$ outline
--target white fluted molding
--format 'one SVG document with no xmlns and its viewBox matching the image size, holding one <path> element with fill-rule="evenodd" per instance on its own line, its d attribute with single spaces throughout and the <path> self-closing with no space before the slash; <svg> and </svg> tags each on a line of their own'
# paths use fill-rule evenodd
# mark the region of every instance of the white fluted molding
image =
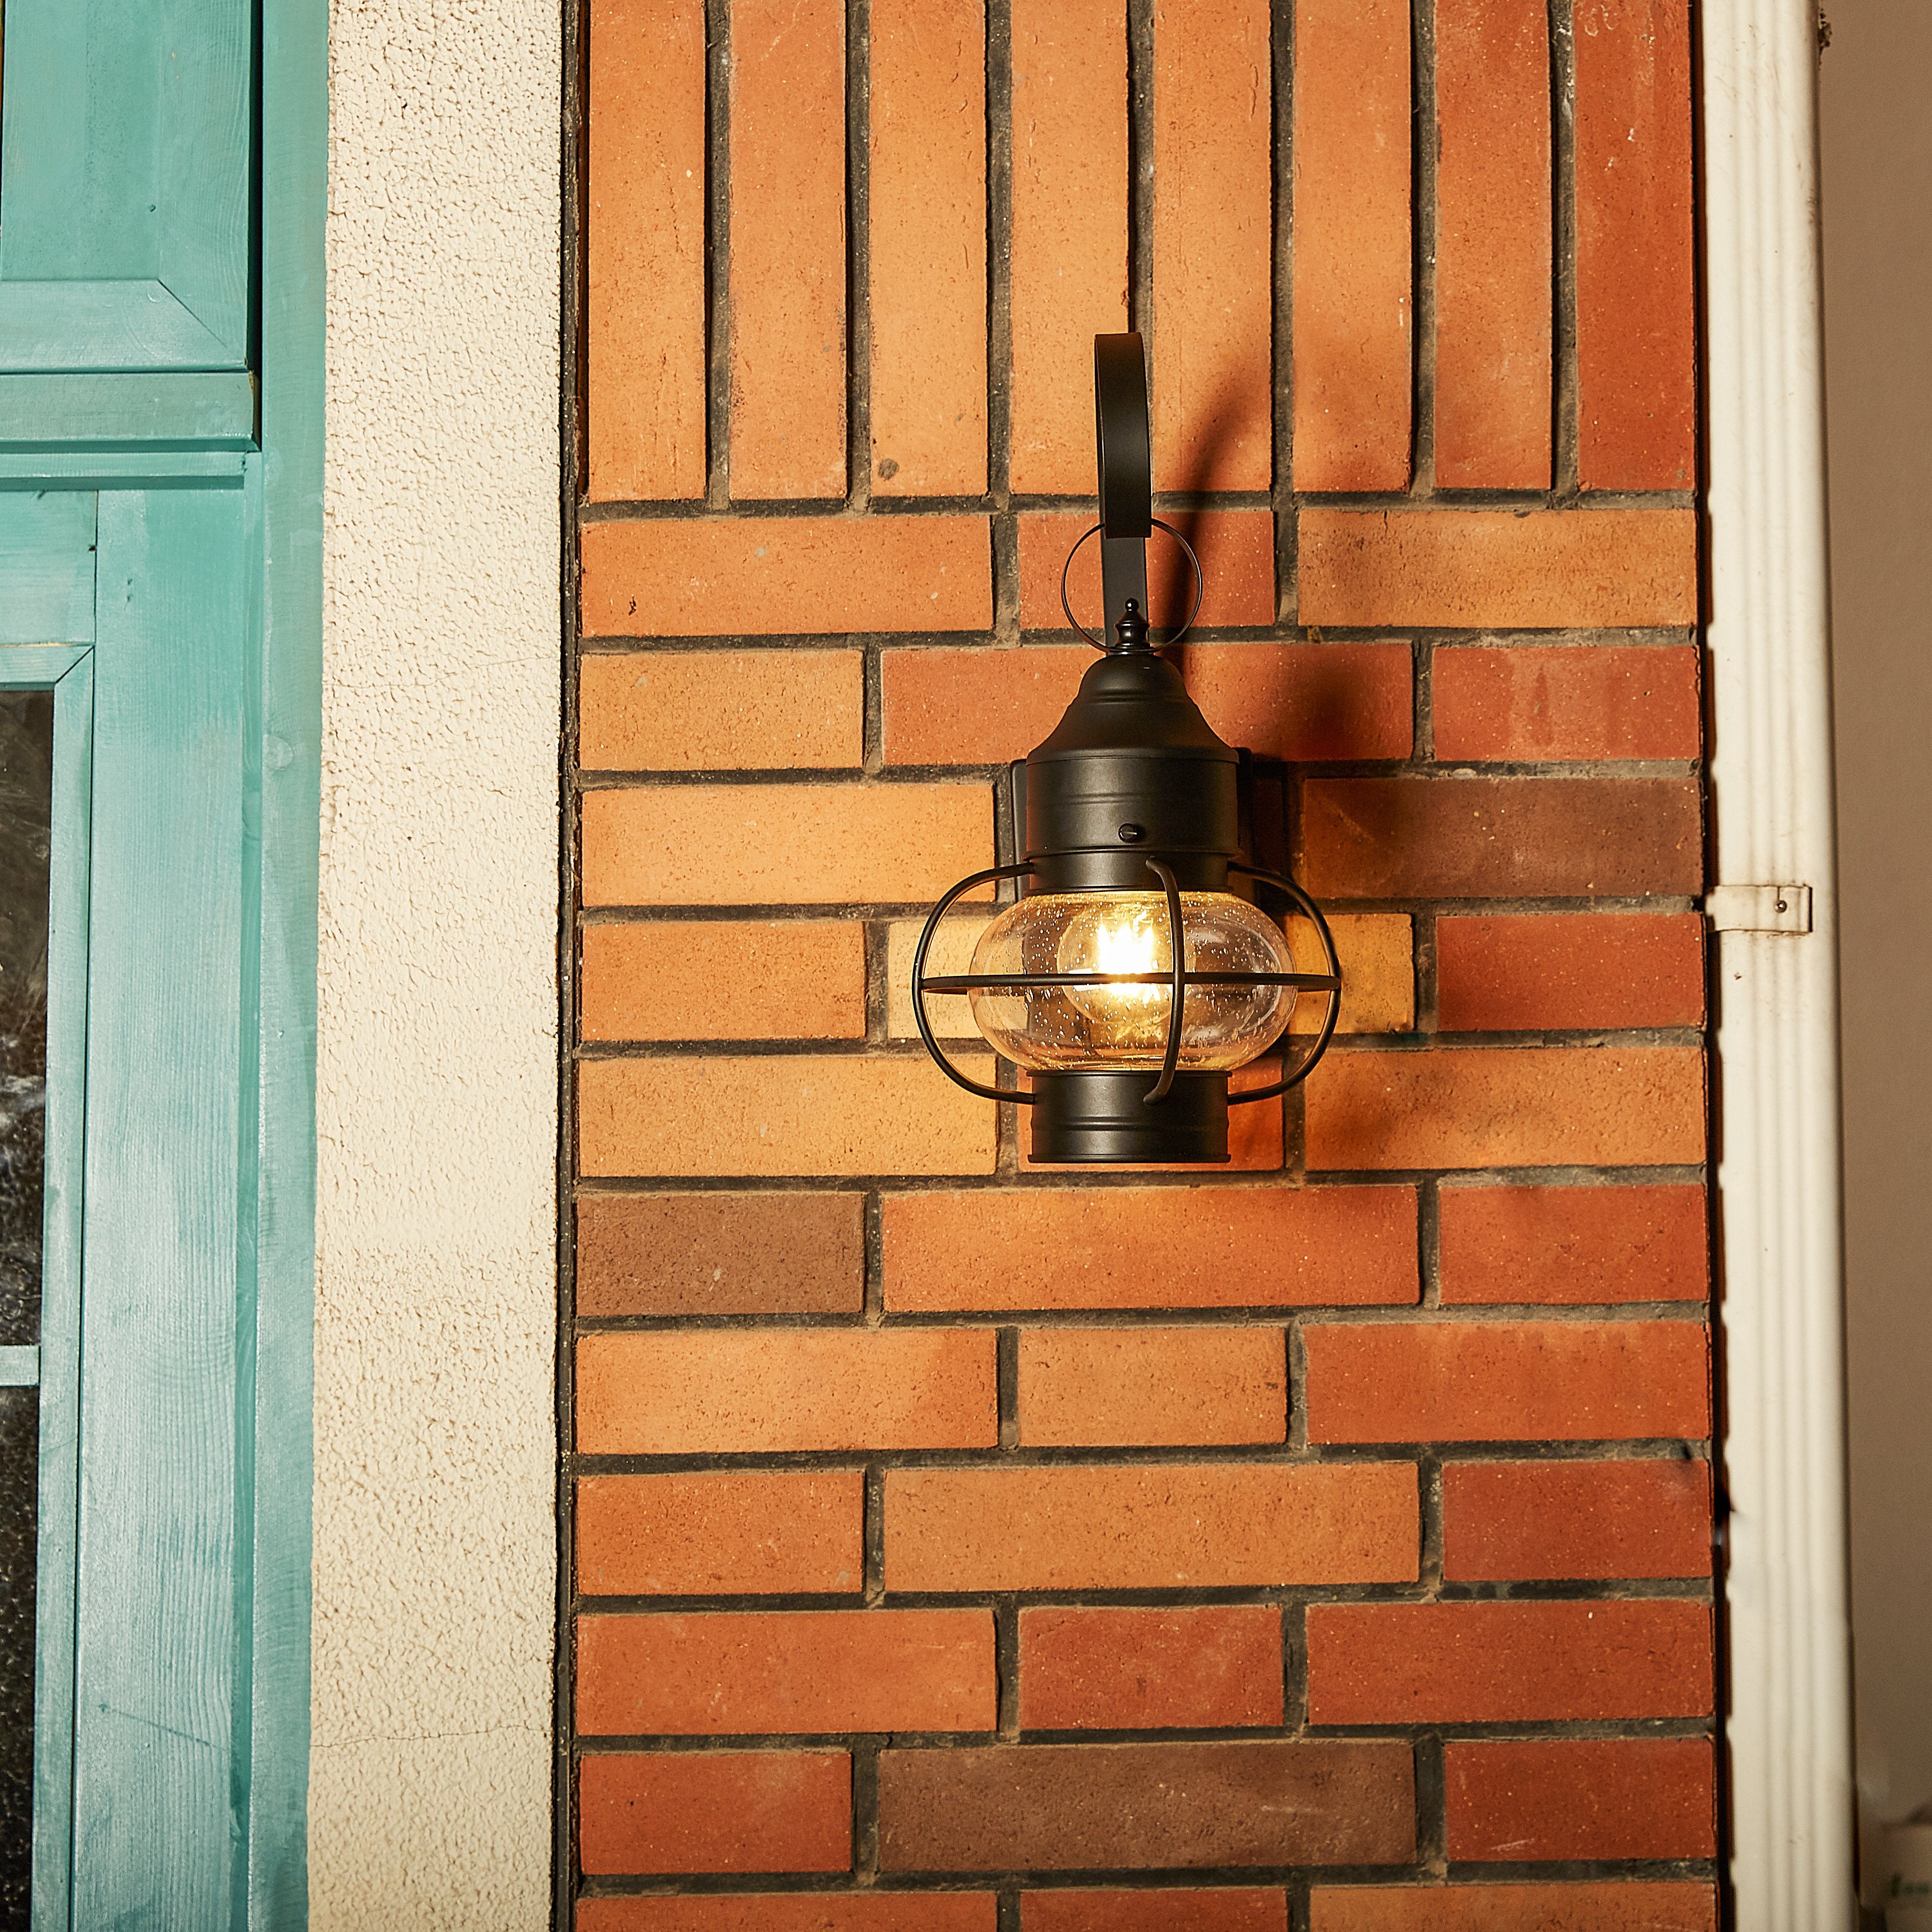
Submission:
<svg viewBox="0 0 1932 1932">
<path fill-rule="evenodd" d="M 1816 134 L 1816 11 L 1812 0 L 1703 0 L 1701 12 L 1707 250 L 1712 782 L 1717 884 L 1809 885 L 1814 929 L 1806 936 L 1736 930 L 1718 937 L 1716 1129 L 1725 1423 L 1723 1450 L 1730 1507 L 1726 1598 L 1732 1850 L 1737 1932 L 1838 1932 L 1854 1923 L 1849 1610 L 1846 1579 L 1834 868 Z"/>
</svg>

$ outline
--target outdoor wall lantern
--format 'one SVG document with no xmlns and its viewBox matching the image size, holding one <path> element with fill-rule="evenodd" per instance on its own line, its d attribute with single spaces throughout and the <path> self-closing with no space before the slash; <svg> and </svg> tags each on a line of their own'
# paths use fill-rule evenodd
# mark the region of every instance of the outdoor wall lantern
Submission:
<svg viewBox="0 0 1932 1932">
<path fill-rule="evenodd" d="M 1174 667 L 1150 647 L 1145 542 L 1157 526 L 1182 545 L 1196 578 L 1192 612 L 1168 644 L 1178 644 L 1198 611 L 1204 584 L 1198 559 L 1176 531 L 1153 517 L 1148 391 L 1141 337 L 1126 333 L 1095 338 L 1100 520 L 1074 548 L 1100 535 L 1107 642 L 1080 626 L 1060 586 L 1069 622 L 1101 652 L 1054 732 L 1011 772 L 1014 826 L 1024 827 L 1024 859 L 970 874 L 947 892 L 926 922 L 912 964 L 914 1012 L 922 1041 L 947 1076 L 976 1096 L 1030 1106 L 1032 1157 L 1049 1162 L 1216 1162 L 1228 1160 L 1228 1108 L 1276 1096 L 1304 1078 L 1328 1048 L 1336 1023 L 1342 982 L 1333 939 L 1319 908 L 1291 880 L 1247 863 L 1242 834 L 1240 754 L 1211 730 Z M 966 998 L 976 1028 L 998 1053 L 1030 1075 L 1030 1090 L 1004 1090 L 971 1079 L 948 1060 L 936 1040 L 926 1002 L 932 995 Z M 926 962 L 944 916 L 960 897 L 989 882 L 1019 880 L 1019 896 L 986 928 L 965 974 L 928 977 Z M 1231 1095 L 1228 1076 L 1275 1045 L 1304 992 L 1327 996 L 1322 1024 L 1279 1081 Z M 1244 894 L 1271 890 L 1306 917 L 1326 957 L 1324 972 L 1297 972 L 1282 928 Z"/>
</svg>

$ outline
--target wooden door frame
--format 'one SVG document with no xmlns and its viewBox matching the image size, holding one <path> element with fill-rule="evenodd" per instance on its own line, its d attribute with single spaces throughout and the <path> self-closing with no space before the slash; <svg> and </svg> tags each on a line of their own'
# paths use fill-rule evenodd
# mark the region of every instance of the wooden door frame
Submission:
<svg viewBox="0 0 1932 1932">
<path fill-rule="evenodd" d="M 241 1636 L 228 1669 L 236 1723 L 227 1840 L 218 1850 L 229 1928 L 302 1928 L 308 1917 L 307 1807 L 310 1737 L 316 898 L 320 762 L 324 346 L 323 244 L 327 155 L 326 0 L 191 0 L 173 8 L 230 33 L 245 18 L 259 36 L 253 125 L 242 130 L 254 171 L 250 368 L 208 366 L 240 358 L 147 345 L 130 358 L 104 358 L 86 316 L 76 324 L 71 354 L 50 346 L 32 373 L 0 374 L 0 490 L 146 493 L 178 503 L 182 491 L 218 490 L 240 504 L 245 633 L 241 705 L 242 794 L 236 800 L 242 959 L 236 1281 L 239 1370 L 234 1418 L 232 1624 Z M 8 47 L 10 104 L 34 83 L 18 41 Z M 136 948 L 138 934 L 92 934 L 95 964 Z M 130 1859 L 125 1895 L 146 1897 Z"/>
</svg>

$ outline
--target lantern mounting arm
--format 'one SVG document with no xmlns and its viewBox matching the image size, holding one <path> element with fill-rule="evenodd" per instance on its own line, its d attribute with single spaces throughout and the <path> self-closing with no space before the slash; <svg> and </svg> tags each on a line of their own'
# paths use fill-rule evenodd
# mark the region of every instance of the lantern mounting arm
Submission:
<svg viewBox="0 0 1932 1932">
<path fill-rule="evenodd" d="M 1141 335 L 1131 332 L 1095 336 L 1094 361 L 1098 475 L 1104 607 L 1103 648 L 1111 650 L 1130 599 L 1143 614 L 1148 610 L 1146 542 L 1153 531 L 1150 433 L 1145 357 Z"/>
</svg>

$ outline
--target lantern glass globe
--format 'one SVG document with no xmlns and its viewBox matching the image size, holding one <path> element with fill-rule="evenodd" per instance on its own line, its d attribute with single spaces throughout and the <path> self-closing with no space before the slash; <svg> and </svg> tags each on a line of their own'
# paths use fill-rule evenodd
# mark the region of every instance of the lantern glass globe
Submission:
<svg viewBox="0 0 1932 1932">
<path fill-rule="evenodd" d="M 1108 975 L 1097 983 L 978 988 L 970 995 L 975 1024 L 997 1052 L 1023 1067 L 1037 1071 L 1159 1070 L 1166 1048 L 1172 994 L 1169 912 L 1166 895 L 1154 890 L 1030 894 L 1000 915 L 980 938 L 971 962 L 973 976 Z M 1293 988 L 1278 985 L 1188 986 L 1184 994 L 1180 1070 L 1225 1072 L 1246 1064 L 1270 1048 L 1287 1027 L 1296 998 Z M 1256 907 L 1224 892 L 1184 892 L 1180 895 L 1184 967 L 1192 974 L 1288 974 L 1295 970 L 1284 934 Z"/>
</svg>

